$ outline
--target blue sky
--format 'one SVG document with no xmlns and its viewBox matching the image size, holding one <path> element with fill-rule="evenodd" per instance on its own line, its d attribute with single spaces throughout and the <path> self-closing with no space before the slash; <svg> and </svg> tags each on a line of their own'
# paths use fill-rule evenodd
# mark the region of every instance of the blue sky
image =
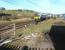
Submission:
<svg viewBox="0 0 65 50">
<path fill-rule="evenodd" d="M 52 13 L 56 14 L 65 13 L 65 0 L 0 0 L 0 7 L 5 7 L 7 9 L 28 9 L 37 11 L 42 12 L 48 13 Z"/>
</svg>

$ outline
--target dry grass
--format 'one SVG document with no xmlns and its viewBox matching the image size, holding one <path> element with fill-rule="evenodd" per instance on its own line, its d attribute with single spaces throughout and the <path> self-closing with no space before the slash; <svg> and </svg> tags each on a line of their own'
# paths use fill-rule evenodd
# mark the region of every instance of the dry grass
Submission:
<svg viewBox="0 0 65 50">
<path fill-rule="evenodd" d="M 42 35 L 42 33 L 51 28 L 51 24 L 52 25 L 54 20 L 52 19 L 48 20 L 47 20 L 40 23 L 36 25 L 34 25 L 30 27 L 16 32 L 17 34 L 21 34 L 25 36 L 37 33 L 36 43 L 38 44 L 39 43 L 43 40 L 41 39 L 45 37 L 40 36 Z M 20 46 L 26 45 L 28 41 L 30 43 L 31 40 L 28 40 L 30 41 L 23 39 L 25 40 L 22 40 L 22 36 L 21 38 L 10 43 L 11 45 L 12 43 L 15 47 L 16 45 Z M 33 44 L 32 43 L 30 44 L 29 45 Z M 19 44 L 20 44 L 21 45 L 19 45 Z M 36 45 L 36 44 L 35 43 L 35 45 Z"/>
<path fill-rule="evenodd" d="M 21 18 L 23 19 L 19 19 L 8 21 L 4 20 L 0 20 L 0 24 L 8 24 L 15 23 L 22 22 L 31 21 L 33 19 L 29 18 Z"/>
<path fill-rule="evenodd" d="M 27 36 L 28 35 L 37 33 L 37 35 L 38 35 L 36 39 L 36 43 L 39 44 L 42 40 L 43 37 L 44 39 L 44 35 L 42 38 L 41 36 L 44 31 L 45 33 L 45 31 L 50 29 L 54 22 L 57 22 L 57 20 L 51 19 L 50 20 L 46 20 L 36 25 L 34 25 L 28 28 L 18 31 L 17 30 L 17 34 L 21 34 Z M 26 39 L 22 40 L 22 36 L 21 38 L 10 43 L 11 45 L 18 46 L 16 45 L 21 46 L 26 45 L 28 41 L 28 46 L 29 45 L 32 44 L 32 42 L 31 44 L 29 39 L 29 41 L 24 40 Z M 35 45 L 36 47 L 37 45 L 35 43 Z M 34 39 L 35 39 L 35 38 L 34 37 Z M 34 46 L 34 45 L 33 45 L 33 46 Z"/>
<path fill-rule="evenodd" d="M 35 33 L 37 32 L 38 33 L 42 33 L 47 30 L 50 29 L 52 24 L 53 24 L 53 20 L 51 18 L 50 20 L 46 20 L 36 25 L 34 25 L 30 27 L 16 32 L 16 34 L 26 34 L 24 35 L 28 34 Z"/>
</svg>

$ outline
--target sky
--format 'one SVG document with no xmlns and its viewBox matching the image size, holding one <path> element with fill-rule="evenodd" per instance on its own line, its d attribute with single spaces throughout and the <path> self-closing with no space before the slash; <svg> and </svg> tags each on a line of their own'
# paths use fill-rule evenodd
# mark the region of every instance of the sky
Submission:
<svg viewBox="0 0 65 50">
<path fill-rule="evenodd" d="M 65 13 L 65 0 L 0 0 L 0 7 L 5 7 L 7 9 L 25 9 L 37 11 L 45 13 L 49 13 L 58 14 Z"/>
</svg>

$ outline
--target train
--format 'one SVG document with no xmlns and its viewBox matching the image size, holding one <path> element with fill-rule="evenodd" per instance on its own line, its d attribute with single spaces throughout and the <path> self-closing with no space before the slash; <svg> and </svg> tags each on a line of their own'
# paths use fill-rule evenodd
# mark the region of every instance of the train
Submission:
<svg viewBox="0 0 65 50">
<path fill-rule="evenodd" d="M 36 24 L 43 21 L 47 19 L 50 19 L 50 16 L 49 16 L 45 14 L 46 15 L 42 14 L 41 15 L 35 16 L 33 17 L 35 21 Z"/>
</svg>

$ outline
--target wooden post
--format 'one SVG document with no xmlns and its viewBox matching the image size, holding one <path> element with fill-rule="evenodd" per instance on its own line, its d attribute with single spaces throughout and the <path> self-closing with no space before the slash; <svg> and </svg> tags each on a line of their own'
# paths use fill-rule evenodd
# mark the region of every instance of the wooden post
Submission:
<svg viewBox="0 0 65 50">
<path fill-rule="evenodd" d="M 15 29 L 16 31 L 15 27 L 15 23 L 12 25 L 14 25 L 13 29 L 14 27 L 14 37 L 15 35 Z"/>
<path fill-rule="evenodd" d="M 3 17 L 2 15 L 2 19 L 3 21 Z"/>
</svg>

